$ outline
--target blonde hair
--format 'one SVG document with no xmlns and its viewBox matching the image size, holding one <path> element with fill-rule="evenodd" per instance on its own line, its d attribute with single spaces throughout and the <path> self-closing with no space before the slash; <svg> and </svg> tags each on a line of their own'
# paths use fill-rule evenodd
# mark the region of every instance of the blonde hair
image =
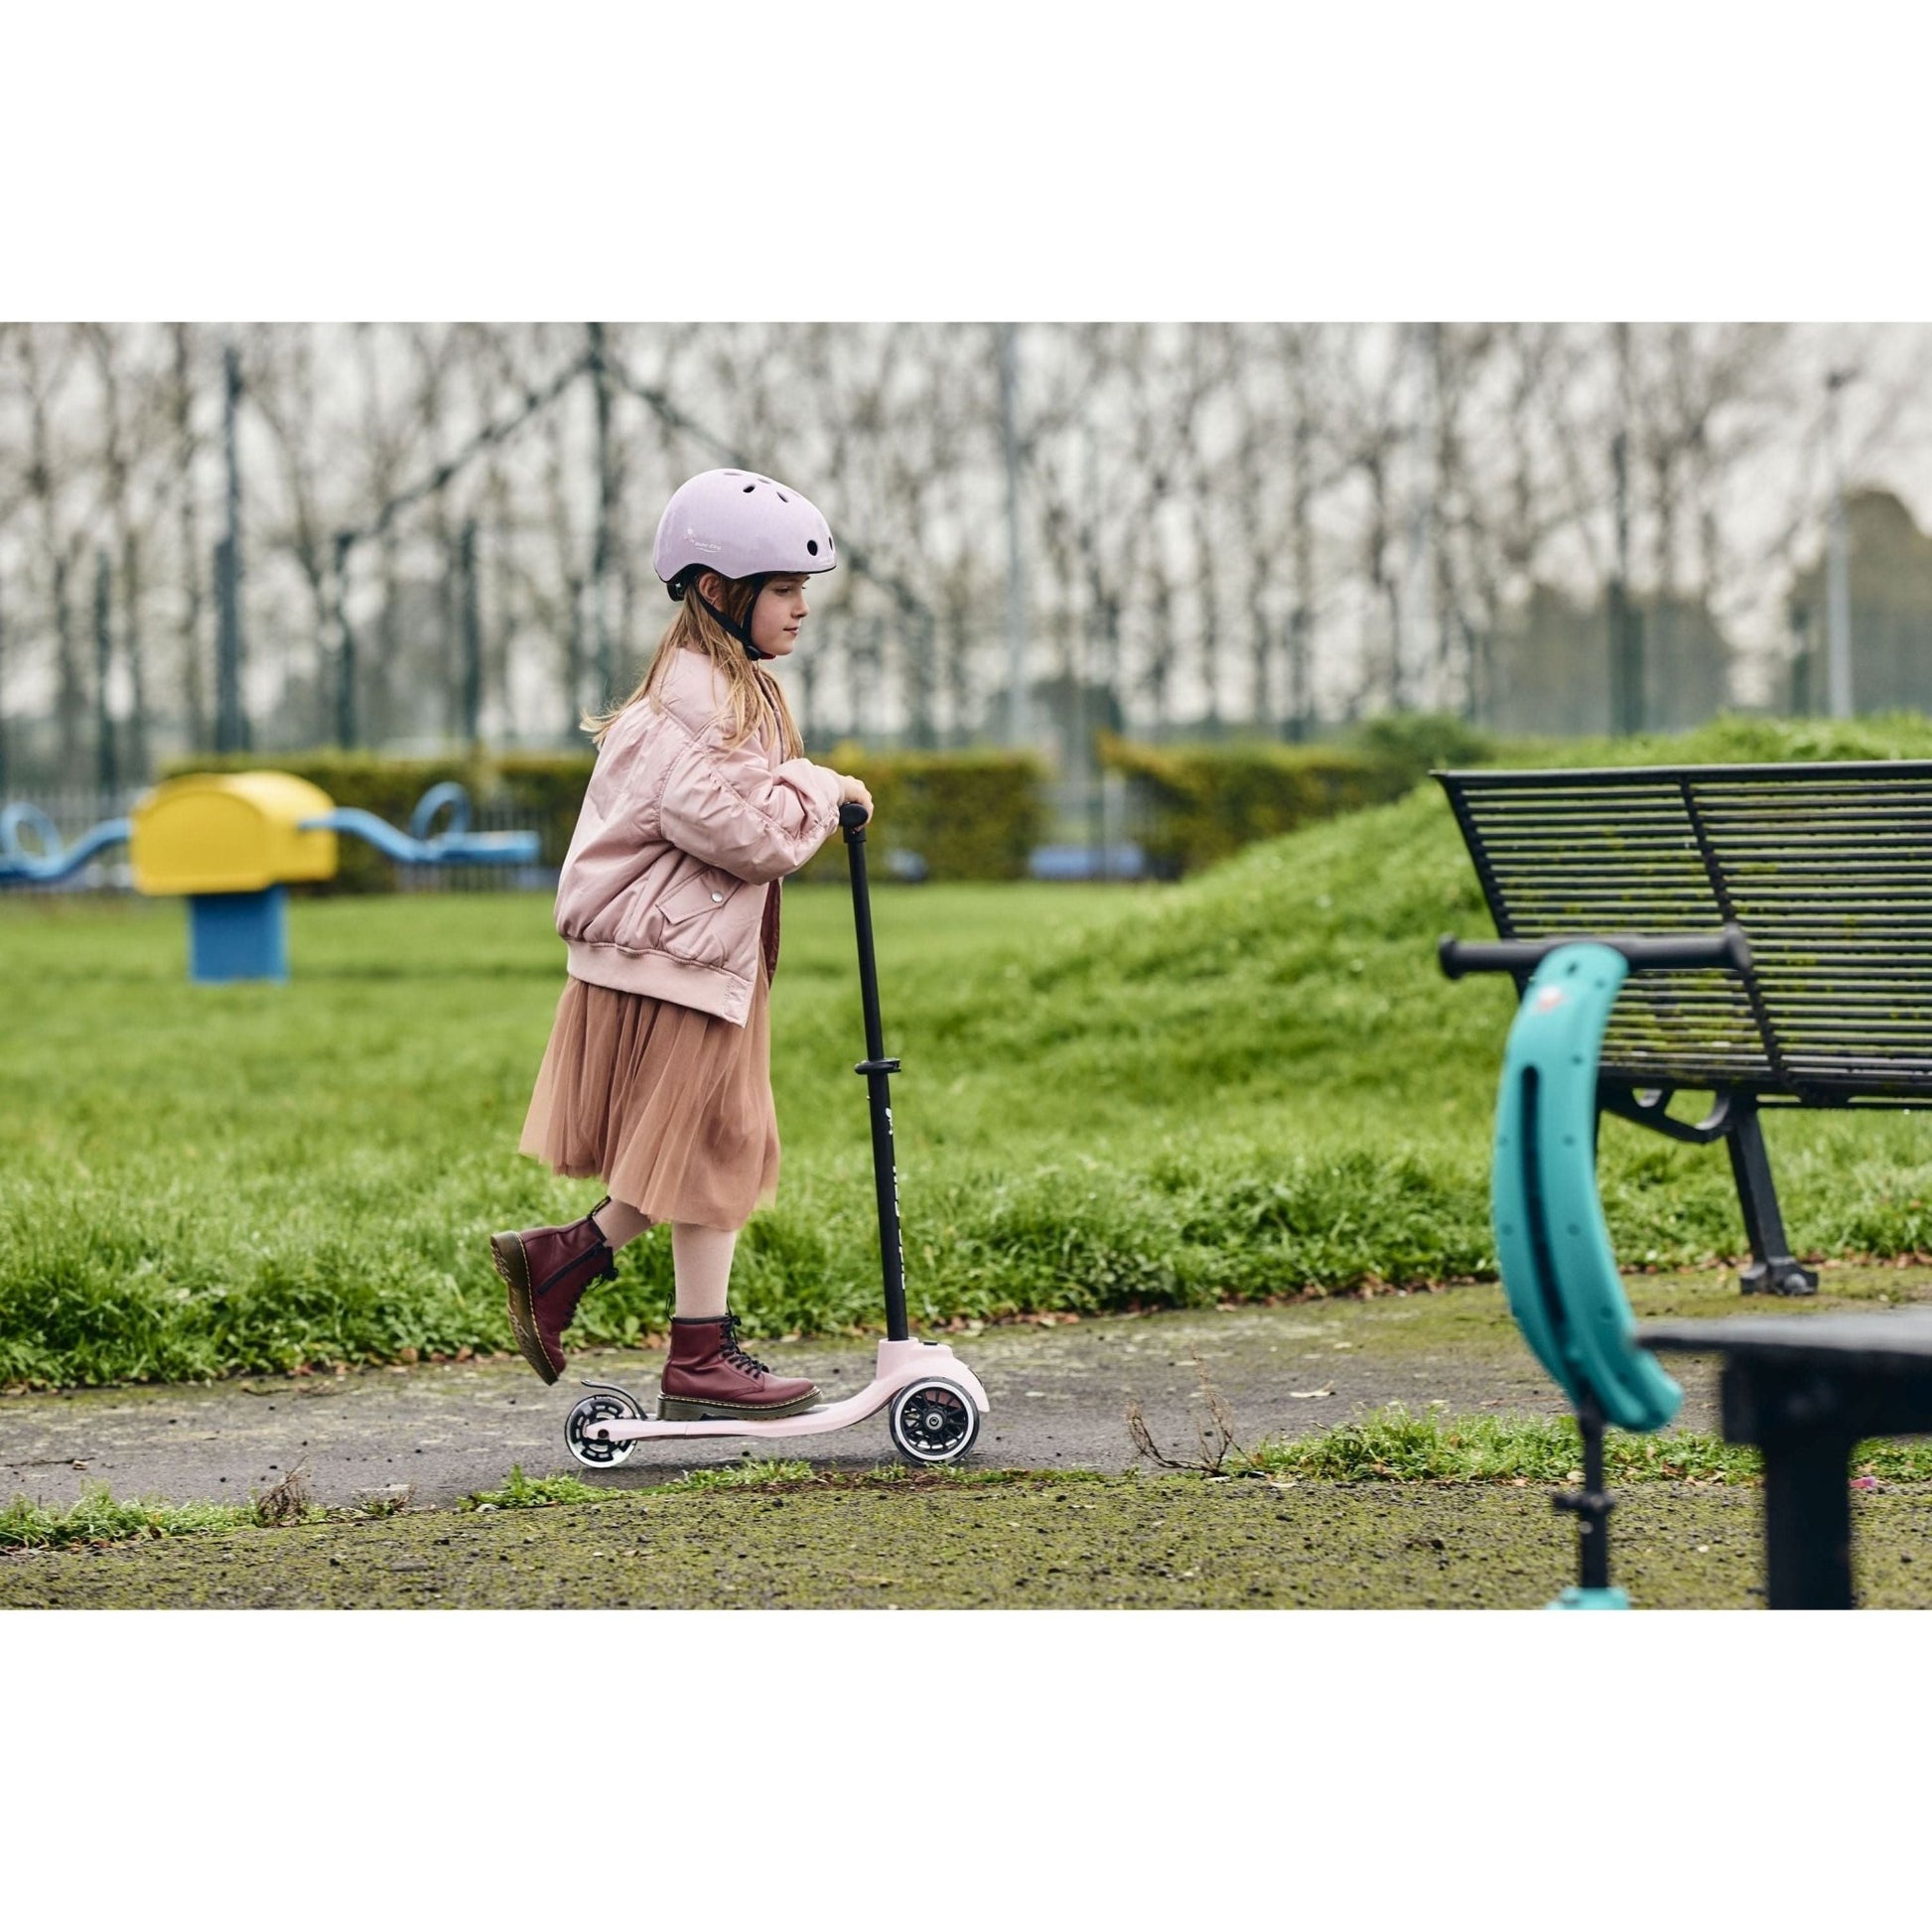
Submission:
<svg viewBox="0 0 1932 1932">
<path fill-rule="evenodd" d="M 581 725 L 599 746 L 615 721 L 639 700 L 647 698 L 661 706 L 656 694 L 676 650 L 689 649 L 707 657 L 724 680 L 728 694 L 722 713 L 729 721 L 725 745 L 730 750 L 768 730 L 775 738 L 782 759 L 802 756 L 802 741 L 782 688 L 763 666 L 750 658 L 743 645 L 710 616 L 694 595 L 687 594 L 661 638 L 641 681 L 627 697 L 602 713 L 583 715 Z M 757 579 L 727 580 L 721 608 L 736 621 L 747 626 L 761 585 Z"/>
</svg>

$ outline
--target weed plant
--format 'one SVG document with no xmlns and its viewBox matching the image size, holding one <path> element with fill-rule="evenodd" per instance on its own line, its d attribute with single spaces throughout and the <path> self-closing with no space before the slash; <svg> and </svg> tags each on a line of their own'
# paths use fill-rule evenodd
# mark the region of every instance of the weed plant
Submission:
<svg viewBox="0 0 1932 1932">
<path fill-rule="evenodd" d="M 80 1498 L 66 1507 L 50 1507 L 18 1494 L 0 1510 L 0 1550 L 44 1548 L 232 1531 L 256 1524 L 254 1510 L 246 1506 L 207 1503 L 171 1504 L 113 1497 L 105 1483 L 87 1483 Z"/>
<path fill-rule="evenodd" d="M 512 1463 L 506 1482 L 496 1487 L 475 1492 L 463 1498 L 457 1507 L 465 1511 L 540 1508 L 567 1503 L 595 1500 L 607 1493 L 568 1473 L 534 1478 L 527 1476 L 519 1463 Z"/>
</svg>

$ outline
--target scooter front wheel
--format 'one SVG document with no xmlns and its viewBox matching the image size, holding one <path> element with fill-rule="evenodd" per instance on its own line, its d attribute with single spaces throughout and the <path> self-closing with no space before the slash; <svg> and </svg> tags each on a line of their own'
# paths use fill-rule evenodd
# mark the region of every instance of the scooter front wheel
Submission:
<svg viewBox="0 0 1932 1932">
<path fill-rule="evenodd" d="M 642 1420 L 642 1412 L 633 1400 L 617 1390 L 600 1390 L 580 1400 L 571 1410 L 565 1426 L 566 1445 L 579 1463 L 595 1468 L 612 1467 L 625 1462 L 634 1447 L 632 1441 L 614 1442 L 588 1436 L 588 1428 L 595 1423 Z"/>
<path fill-rule="evenodd" d="M 910 1462 L 928 1466 L 949 1463 L 965 1455 L 976 1440 L 980 1424 L 980 1413 L 969 1392 L 948 1381 L 930 1381 L 909 1386 L 894 1397 L 888 1411 L 889 1430 L 896 1449 Z"/>
</svg>

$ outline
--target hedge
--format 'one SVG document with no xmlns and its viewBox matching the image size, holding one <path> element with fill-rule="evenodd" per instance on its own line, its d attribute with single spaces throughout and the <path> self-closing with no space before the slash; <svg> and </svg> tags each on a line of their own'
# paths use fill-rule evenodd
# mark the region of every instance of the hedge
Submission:
<svg viewBox="0 0 1932 1932">
<path fill-rule="evenodd" d="M 1346 743 L 1300 747 L 1259 740 L 1208 745 L 1148 746 L 1105 733 L 1097 739 L 1104 765 L 1127 775 L 1145 826 L 1140 838 L 1154 871 L 1171 878 L 1215 864 L 1249 843 L 1285 834 L 1310 821 L 1389 801 L 1406 793 L 1434 766 L 1479 762 L 1491 755 L 1491 741 L 1453 719 L 1417 715 L 1377 720 Z"/>
<path fill-rule="evenodd" d="M 1031 852 L 1044 834 L 1043 769 L 1032 759 L 987 752 L 879 754 L 841 745 L 819 760 L 863 778 L 873 793 L 878 823 L 875 850 L 915 854 L 934 880 L 1000 880 L 1026 877 Z M 363 808 L 404 829 L 420 796 L 432 785 L 453 779 L 466 785 L 476 806 L 507 804 L 515 825 L 539 831 L 541 865 L 561 866 L 595 761 L 589 748 L 582 752 L 401 758 L 353 752 L 205 756 L 170 760 L 160 774 L 275 768 L 313 781 L 340 806 Z M 347 893 L 387 892 L 394 888 L 394 866 L 360 839 L 340 840 L 336 880 L 307 891 Z M 844 878 L 842 844 L 835 838 L 800 874 L 801 879 Z M 893 870 L 882 858 L 873 867 L 876 878 L 890 878 Z"/>
<path fill-rule="evenodd" d="M 914 854 L 923 864 L 925 877 L 935 881 L 1025 879 L 1033 851 L 1044 838 L 1048 815 L 1042 766 L 1032 757 L 990 751 L 871 753 L 842 743 L 820 761 L 864 780 L 873 796 L 876 828 L 869 841 L 875 852 Z M 834 839 L 800 872 L 801 881 L 845 877 L 842 841 Z M 876 858 L 870 870 L 878 877 L 892 877 L 890 862 Z"/>
</svg>

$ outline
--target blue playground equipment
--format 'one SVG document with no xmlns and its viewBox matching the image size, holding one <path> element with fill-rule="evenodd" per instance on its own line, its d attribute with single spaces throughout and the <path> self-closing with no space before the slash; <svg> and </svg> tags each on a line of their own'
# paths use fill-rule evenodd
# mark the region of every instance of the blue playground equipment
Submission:
<svg viewBox="0 0 1932 1932">
<path fill-rule="evenodd" d="M 1533 1352 L 1572 1403 L 1584 1442 L 1584 1488 L 1552 1499 L 1579 1520 L 1580 1578 L 1551 1607 L 1588 1609 L 1628 1608 L 1627 1595 L 1609 1582 L 1607 1530 L 1613 1499 L 1605 1490 L 1603 1437 L 1607 1424 L 1641 1434 L 1661 1430 L 1678 1414 L 1682 1391 L 1638 1340 L 1604 1220 L 1596 1183 L 1597 1073 L 1603 1035 L 1618 991 L 1631 971 L 1749 970 L 1750 956 L 1742 930 L 1729 926 L 1714 937 L 1619 937 L 1479 944 L 1443 939 L 1438 953 L 1446 975 L 1508 971 L 1523 993 L 1508 1039 L 1498 1099 L 1492 1166 L 1492 1218 L 1500 1270 L 1512 1314 Z"/>
<path fill-rule="evenodd" d="M 55 884 L 73 875 L 108 847 L 128 840 L 131 821 L 124 817 L 99 822 L 70 847 L 65 847 L 55 823 L 44 810 L 28 801 L 16 801 L 0 810 L 0 884 Z M 21 832 L 31 827 L 36 841 L 32 850 L 22 842 Z"/>
<path fill-rule="evenodd" d="M 299 829 L 347 832 L 372 845 L 398 864 L 439 866 L 527 864 L 538 856 L 538 835 L 533 832 L 470 833 L 470 796 L 462 783 L 447 780 L 426 790 L 412 811 L 408 834 L 401 833 L 373 813 L 353 807 L 336 807 L 300 822 Z M 449 820 L 440 832 L 432 831 L 439 813 L 448 808 Z"/>
<path fill-rule="evenodd" d="M 455 781 L 432 786 L 415 806 L 407 835 L 365 810 L 337 806 L 321 788 L 285 772 L 257 771 L 231 774 L 196 774 L 167 781 L 141 797 L 130 817 L 104 821 L 68 848 L 47 813 L 27 802 L 0 810 L 0 887 L 57 883 L 69 878 L 111 844 L 128 843 L 136 889 L 148 896 L 183 896 L 189 903 L 189 978 L 204 985 L 248 980 L 287 981 L 287 884 L 333 877 L 337 869 L 337 833 L 358 836 L 400 865 L 427 867 L 524 865 L 537 860 L 540 841 L 536 831 L 472 833 L 468 791 Z M 39 847 L 30 851 L 19 834 L 30 827 Z"/>
</svg>

